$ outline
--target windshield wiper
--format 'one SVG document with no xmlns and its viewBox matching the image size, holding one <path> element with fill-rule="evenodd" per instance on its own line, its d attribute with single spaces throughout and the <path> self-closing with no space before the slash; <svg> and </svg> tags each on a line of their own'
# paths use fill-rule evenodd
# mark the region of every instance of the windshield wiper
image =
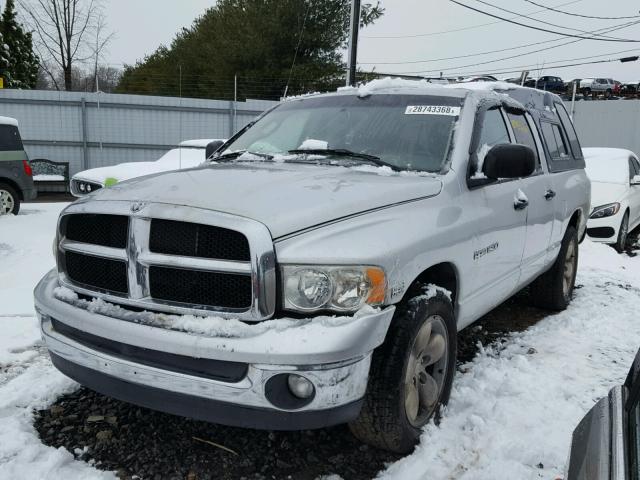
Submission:
<svg viewBox="0 0 640 480">
<path fill-rule="evenodd" d="M 240 150 L 231 152 L 215 157 L 210 158 L 213 161 L 221 161 L 235 159 L 245 154 L 254 155 L 262 158 L 266 160 L 271 160 L 274 158 L 273 155 L 265 154 L 266 153 L 253 152 L 246 150 Z M 245 160 L 250 160 L 249 158 Z"/>
<path fill-rule="evenodd" d="M 352 158 L 365 161 L 374 165 L 384 167 L 388 167 L 395 171 L 402 171 L 398 166 L 386 162 L 382 160 L 377 156 L 364 153 L 354 152 L 347 149 L 294 149 L 287 152 L 293 154 L 306 154 L 329 155 Z"/>
</svg>

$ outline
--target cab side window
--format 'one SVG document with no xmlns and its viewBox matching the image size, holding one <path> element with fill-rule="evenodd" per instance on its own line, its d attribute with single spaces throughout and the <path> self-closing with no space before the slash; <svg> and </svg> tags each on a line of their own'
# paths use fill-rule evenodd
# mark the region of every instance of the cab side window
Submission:
<svg viewBox="0 0 640 480">
<path fill-rule="evenodd" d="M 503 117 L 500 109 L 494 108 L 485 112 L 482 128 L 476 153 L 477 161 L 475 167 L 472 171 L 472 178 L 483 178 L 482 169 L 484 158 L 492 146 L 503 143 L 510 143 L 510 137 Z"/>
<path fill-rule="evenodd" d="M 524 113 L 520 113 L 516 114 L 512 113 L 508 113 L 507 115 L 515 137 L 516 143 L 528 146 L 533 150 L 536 160 L 536 171 L 541 169 L 537 147 L 529 121 Z"/>
<path fill-rule="evenodd" d="M 633 158 L 630 157 L 628 160 L 629 166 L 629 180 L 631 181 L 636 174 L 635 166 L 633 162 Z"/>
</svg>

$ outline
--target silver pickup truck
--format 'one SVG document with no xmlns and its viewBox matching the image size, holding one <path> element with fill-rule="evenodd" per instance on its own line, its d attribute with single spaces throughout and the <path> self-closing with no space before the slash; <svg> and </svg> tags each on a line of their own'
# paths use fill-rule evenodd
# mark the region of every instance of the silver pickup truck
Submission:
<svg viewBox="0 0 640 480">
<path fill-rule="evenodd" d="M 379 81 L 365 86 L 286 100 L 248 125 L 218 150 L 210 163 L 198 168 L 138 178 L 96 192 L 75 202 L 61 213 L 54 248 L 58 268 L 48 273 L 35 288 L 35 304 L 54 366 L 79 383 L 110 396 L 158 410 L 224 424 L 266 429 L 308 429 L 348 422 L 356 437 L 378 447 L 405 453 L 413 448 L 423 427 L 448 400 L 456 367 L 456 338 L 459 331 L 529 284 L 536 305 L 563 310 L 572 298 L 580 240 L 584 235 L 591 194 L 578 139 L 560 98 L 550 93 L 501 83 L 442 87 L 421 82 Z"/>
</svg>

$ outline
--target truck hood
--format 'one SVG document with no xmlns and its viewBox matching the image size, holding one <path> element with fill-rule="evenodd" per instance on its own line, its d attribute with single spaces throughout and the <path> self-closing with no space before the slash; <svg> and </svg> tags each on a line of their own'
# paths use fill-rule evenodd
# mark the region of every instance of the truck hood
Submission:
<svg viewBox="0 0 640 480">
<path fill-rule="evenodd" d="M 276 164 L 258 163 L 226 163 L 136 178 L 98 191 L 84 198 L 103 201 L 117 200 L 174 204 L 214 210 L 254 219 L 266 225 L 274 238 L 341 218 L 404 202 L 436 195 L 441 191 L 442 183 L 437 177 L 408 172 L 395 173 L 388 169 L 368 166 L 352 167 L 295 164 L 289 163 Z"/>
</svg>

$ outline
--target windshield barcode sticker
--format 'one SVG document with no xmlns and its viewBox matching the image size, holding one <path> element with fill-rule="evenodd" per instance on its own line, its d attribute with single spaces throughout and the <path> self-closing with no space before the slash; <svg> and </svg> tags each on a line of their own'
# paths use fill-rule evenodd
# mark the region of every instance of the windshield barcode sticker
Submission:
<svg viewBox="0 0 640 480">
<path fill-rule="evenodd" d="M 413 114 L 426 115 L 440 115 L 459 116 L 460 112 L 460 107 L 448 106 L 426 105 L 416 105 L 412 106 L 406 106 L 405 114 L 409 115 Z"/>
</svg>

